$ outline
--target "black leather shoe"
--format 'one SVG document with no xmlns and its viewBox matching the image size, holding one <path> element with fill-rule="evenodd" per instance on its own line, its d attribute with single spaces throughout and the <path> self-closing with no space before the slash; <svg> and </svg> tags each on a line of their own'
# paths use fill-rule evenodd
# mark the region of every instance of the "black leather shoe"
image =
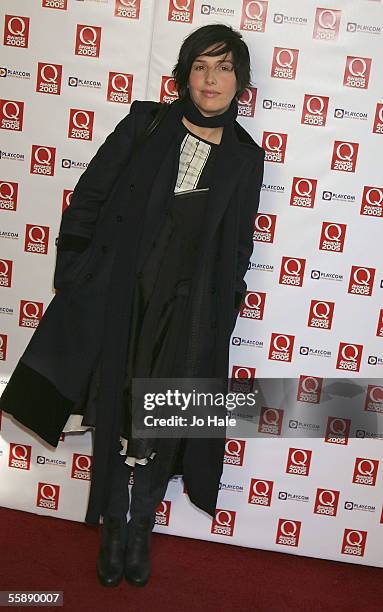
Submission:
<svg viewBox="0 0 383 612">
<path fill-rule="evenodd" d="M 127 526 L 128 535 L 127 538 L 127 544 L 125 560 L 125 579 L 130 583 L 137 586 L 144 586 L 149 579 L 151 573 L 150 546 L 151 534 L 153 526 L 153 520 L 151 516 L 141 516 L 140 518 L 132 517 Z"/>
<path fill-rule="evenodd" d="M 110 517 L 104 517 L 104 521 L 102 527 L 101 543 L 96 566 L 98 578 L 103 586 L 117 586 L 121 581 L 124 574 L 124 563 L 126 546 L 127 528 L 126 518 L 122 519 Z"/>
</svg>

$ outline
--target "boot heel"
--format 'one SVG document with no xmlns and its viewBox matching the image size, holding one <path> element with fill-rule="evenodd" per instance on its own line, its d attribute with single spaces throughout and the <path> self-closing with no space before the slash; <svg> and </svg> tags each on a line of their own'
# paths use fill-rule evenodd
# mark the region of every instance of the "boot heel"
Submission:
<svg viewBox="0 0 383 612">
<path fill-rule="evenodd" d="M 124 574 L 124 563 L 126 547 L 127 525 L 126 519 L 121 519 L 110 517 L 104 517 L 104 522 L 102 526 L 101 543 L 97 560 L 96 565 L 98 579 L 103 586 L 117 586 L 121 581 Z"/>
<path fill-rule="evenodd" d="M 151 534 L 153 526 L 152 523 L 152 517 L 148 516 L 143 516 L 139 518 L 132 518 L 129 522 L 127 528 L 127 545 L 125 559 L 125 566 L 124 570 L 125 578 L 129 583 L 138 586 L 143 586 L 148 582 L 151 572 L 150 549 Z"/>
</svg>

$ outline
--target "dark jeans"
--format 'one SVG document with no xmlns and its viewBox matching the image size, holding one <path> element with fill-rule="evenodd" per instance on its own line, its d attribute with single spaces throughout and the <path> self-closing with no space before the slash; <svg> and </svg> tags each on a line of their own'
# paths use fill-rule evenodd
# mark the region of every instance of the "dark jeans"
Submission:
<svg viewBox="0 0 383 612">
<path fill-rule="evenodd" d="M 116 451 L 114 458 L 113 472 L 111 476 L 111 487 L 106 515 L 121 518 L 125 518 L 130 506 L 131 518 L 149 514 L 152 518 L 152 527 L 154 526 L 155 518 L 155 510 L 164 497 L 166 492 L 168 482 L 149 493 L 150 487 L 150 482 L 153 464 L 156 459 L 149 459 L 146 465 L 135 464 L 134 468 L 125 463 L 126 455 L 121 455 Z M 133 470 L 134 482 L 131 492 L 131 500 L 130 500 L 128 484 L 130 475 Z"/>
</svg>

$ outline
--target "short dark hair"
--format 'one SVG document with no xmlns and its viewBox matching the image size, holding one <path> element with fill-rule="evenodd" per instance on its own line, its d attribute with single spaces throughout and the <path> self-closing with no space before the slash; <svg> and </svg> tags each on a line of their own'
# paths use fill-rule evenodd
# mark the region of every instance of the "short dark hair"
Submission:
<svg viewBox="0 0 383 612">
<path fill-rule="evenodd" d="M 195 30 L 185 38 L 181 46 L 177 62 L 172 71 L 172 76 L 175 82 L 178 94 L 181 99 L 185 97 L 187 93 L 187 85 L 193 61 L 209 47 L 215 44 L 219 46 L 206 53 L 210 56 L 215 56 L 227 53 L 232 52 L 234 66 L 237 82 L 237 88 L 236 97 L 239 98 L 246 88 L 251 86 L 250 67 L 250 57 L 248 48 L 240 33 L 229 26 L 221 24 L 213 24 L 200 27 Z"/>
</svg>

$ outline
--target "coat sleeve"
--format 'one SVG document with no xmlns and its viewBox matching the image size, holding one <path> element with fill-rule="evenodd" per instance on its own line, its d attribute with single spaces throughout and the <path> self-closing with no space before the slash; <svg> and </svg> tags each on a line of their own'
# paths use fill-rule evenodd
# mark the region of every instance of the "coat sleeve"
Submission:
<svg viewBox="0 0 383 612">
<path fill-rule="evenodd" d="M 119 122 L 101 145 L 78 180 L 73 191 L 70 205 L 63 212 L 59 229 L 59 233 L 56 239 L 57 251 L 53 285 L 59 290 L 70 268 L 77 258 L 90 244 L 101 207 L 108 197 L 121 169 L 128 160 L 133 146 L 136 130 L 136 116 L 140 102 L 136 100 L 132 104 L 129 113 Z"/>
<path fill-rule="evenodd" d="M 242 207 L 240 211 L 238 238 L 237 264 L 235 286 L 235 319 L 237 315 L 247 290 L 247 285 L 244 279 L 253 250 L 253 230 L 255 217 L 258 210 L 264 170 L 264 163 L 265 151 L 262 147 L 258 158 L 248 175 L 242 186 Z"/>
</svg>

